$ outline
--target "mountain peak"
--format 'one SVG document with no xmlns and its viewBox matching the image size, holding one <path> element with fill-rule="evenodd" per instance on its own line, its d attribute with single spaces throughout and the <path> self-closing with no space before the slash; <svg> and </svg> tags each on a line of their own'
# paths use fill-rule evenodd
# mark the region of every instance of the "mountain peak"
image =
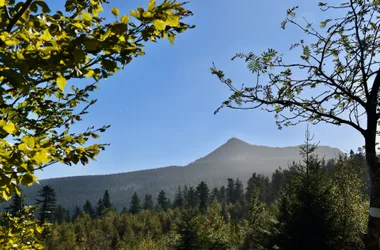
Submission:
<svg viewBox="0 0 380 250">
<path fill-rule="evenodd" d="M 226 143 L 227 144 L 248 144 L 248 143 L 235 137 L 233 137 L 229 139 Z"/>
</svg>

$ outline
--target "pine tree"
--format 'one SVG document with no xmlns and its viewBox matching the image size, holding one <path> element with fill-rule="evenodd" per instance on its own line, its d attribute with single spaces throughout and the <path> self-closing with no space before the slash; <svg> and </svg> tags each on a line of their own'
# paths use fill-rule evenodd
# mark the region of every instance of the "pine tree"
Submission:
<svg viewBox="0 0 380 250">
<path fill-rule="evenodd" d="M 284 182 L 284 172 L 279 166 L 279 168 L 275 170 L 276 171 L 272 174 L 271 187 L 271 201 L 273 201 L 277 198 L 280 191 L 280 189 Z"/>
<path fill-rule="evenodd" d="M 73 213 L 72 220 L 73 221 L 74 221 L 80 216 L 82 212 L 79 206 L 77 204 L 76 206 Z"/>
<path fill-rule="evenodd" d="M 300 249 L 304 249 L 317 250 L 322 249 L 331 250 L 336 249 L 335 244 L 338 234 L 334 221 L 333 210 L 333 202 L 331 202 L 331 185 L 326 176 L 326 172 L 320 160 L 313 154 L 318 146 L 310 143 L 311 139 L 309 132 L 307 130 L 305 145 L 300 146 L 300 152 L 303 158 L 303 163 L 293 165 L 286 174 L 286 182 L 281 191 L 279 198 L 278 207 L 279 213 L 277 219 L 279 223 L 277 228 L 278 233 L 275 239 L 275 243 L 281 250 Z"/>
<path fill-rule="evenodd" d="M 194 209 L 188 208 L 181 213 L 179 222 L 176 225 L 176 231 L 179 236 L 179 238 L 175 246 L 175 250 L 193 250 L 204 249 L 201 238 L 202 238 L 201 234 L 199 218 L 196 213 Z"/>
<path fill-rule="evenodd" d="M 152 195 L 146 194 L 144 200 L 143 209 L 146 210 L 153 210 L 154 206 L 154 201 L 153 203 Z"/>
<path fill-rule="evenodd" d="M 251 190 L 250 189 L 251 197 L 245 197 L 250 203 L 249 215 L 246 221 L 246 232 L 244 238 L 242 249 L 253 249 L 258 250 L 271 249 L 269 246 L 269 230 L 270 226 L 269 221 L 270 221 L 266 211 L 265 206 L 260 200 L 260 191 L 258 187 L 256 187 Z M 257 176 L 253 175 L 253 177 L 254 178 Z"/>
<path fill-rule="evenodd" d="M 103 215 L 104 207 L 102 199 L 99 199 L 97 203 L 96 212 L 96 216 L 101 216 Z"/>
<path fill-rule="evenodd" d="M 91 203 L 89 200 L 86 200 L 86 201 L 83 207 L 83 212 L 90 216 L 90 218 L 94 218 L 95 217 L 95 213 Z"/>
<path fill-rule="evenodd" d="M 123 214 L 127 214 L 128 212 L 127 207 L 126 209 L 125 205 L 120 213 L 122 215 Z"/>
<path fill-rule="evenodd" d="M 131 198 L 130 207 L 129 212 L 133 214 L 137 214 L 138 213 L 142 210 L 139 197 L 138 196 L 136 192 L 135 192 Z"/>
<path fill-rule="evenodd" d="M 219 192 L 219 202 L 221 203 L 225 203 L 226 201 L 226 190 L 225 186 L 221 186 L 223 187 L 220 187 Z"/>
<path fill-rule="evenodd" d="M 164 210 L 165 212 L 170 206 L 170 202 L 168 198 L 167 199 L 166 194 L 162 189 L 159 194 L 157 199 L 157 203 L 159 208 Z"/>
<path fill-rule="evenodd" d="M 181 190 L 181 188 L 182 187 L 178 186 L 178 189 L 175 195 L 175 198 L 173 204 L 173 208 L 182 208 L 184 204 L 184 199 L 183 194 Z"/>
<path fill-rule="evenodd" d="M 61 205 L 57 205 L 56 209 L 55 207 L 54 216 L 54 222 L 59 223 L 57 224 L 61 224 L 65 221 L 66 217 L 66 209 Z"/>
<path fill-rule="evenodd" d="M 198 208 L 199 204 L 199 201 L 198 196 L 196 190 L 192 187 L 191 186 L 188 190 L 187 195 L 185 206 L 191 208 Z"/>
<path fill-rule="evenodd" d="M 103 196 L 103 200 L 102 201 L 104 209 L 107 209 L 112 207 L 111 201 L 110 200 L 110 196 L 108 190 L 106 190 Z"/>
<path fill-rule="evenodd" d="M 219 195 L 219 190 L 216 186 L 215 189 L 214 187 L 210 195 L 210 200 L 211 202 L 218 201 L 220 200 Z"/>
<path fill-rule="evenodd" d="M 199 210 L 203 213 L 207 211 L 208 204 L 209 200 L 209 189 L 207 185 L 203 180 L 197 187 L 196 190 L 199 201 Z"/>
<path fill-rule="evenodd" d="M 24 206 L 24 202 L 25 198 L 16 194 L 13 195 L 10 205 L 6 209 L 6 211 L 10 212 L 13 216 L 17 216 L 18 213 L 22 210 Z"/>
<path fill-rule="evenodd" d="M 47 185 L 45 185 L 39 192 L 38 196 L 40 197 L 36 200 L 36 204 L 40 206 L 38 217 L 41 223 L 48 222 L 52 223 L 53 221 L 53 214 L 56 207 L 56 196 L 55 191 L 51 186 Z"/>
<path fill-rule="evenodd" d="M 183 190 L 182 194 L 183 193 L 182 197 L 183 195 L 184 203 L 182 204 L 186 205 L 187 203 L 189 189 L 187 185 L 188 184 L 185 184 Z"/>
<path fill-rule="evenodd" d="M 247 182 L 246 192 L 245 194 L 245 198 L 247 202 L 251 203 L 251 199 L 253 196 L 253 194 L 254 190 L 260 187 L 259 179 L 256 173 L 253 173 L 252 175 Z"/>
<path fill-rule="evenodd" d="M 238 203 L 243 203 L 244 201 L 244 190 L 242 182 L 238 179 L 236 179 L 234 188 L 233 193 L 233 197 L 232 199 L 233 203 L 240 202 Z"/>
<path fill-rule="evenodd" d="M 228 178 L 227 181 L 228 182 L 226 190 L 226 200 L 229 204 L 230 203 L 234 204 L 235 202 L 235 184 L 233 179 L 232 178 Z"/>
</svg>

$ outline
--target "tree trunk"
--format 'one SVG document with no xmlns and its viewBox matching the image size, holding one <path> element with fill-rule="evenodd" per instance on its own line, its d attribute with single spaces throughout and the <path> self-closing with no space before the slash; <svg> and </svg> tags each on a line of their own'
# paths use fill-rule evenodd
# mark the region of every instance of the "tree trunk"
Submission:
<svg viewBox="0 0 380 250">
<path fill-rule="evenodd" d="M 365 250 L 379 250 L 380 226 L 380 164 L 378 159 L 376 155 L 376 126 L 371 133 L 368 133 L 365 139 L 366 141 L 365 146 L 366 158 L 367 166 L 369 171 L 370 181 L 370 208 L 368 222 L 368 229 L 365 241 Z M 366 131 L 369 132 L 369 130 Z"/>
</svg>

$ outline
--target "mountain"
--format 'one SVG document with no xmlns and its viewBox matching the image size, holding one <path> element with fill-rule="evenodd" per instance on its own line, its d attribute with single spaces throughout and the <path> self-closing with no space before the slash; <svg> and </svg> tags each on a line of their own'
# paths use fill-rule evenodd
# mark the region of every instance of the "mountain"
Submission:
<svg viewBox="0 0 380 250">
<path fill-rule="evenodd" d="M 253 145 L 247 143 L 237 138 L 232 138 L 224 144 L 209 154 L 183 167 L 177 166 L 173 166 L 154 169 L 108 175 L 86 176 L 69 177 L 41 180 L 40 185 L 36 184 L 31 187 L 24 189 L 27 204 L 33 204 L 39 189 L 44 185 L 50 185 L 56 190 L 57 198 L 57 202 L 67 208 L 72 209 L 77 205 L 82 206 L 88 198 L 94 206 L 99 198 L 101 198 L 105 190 L 108 188 L 113 205 L 119 210 L 125 206 L 128 207 L 130 198 L 136 190 L 142 199 L 146 193 L 151 194 L 155 197 L 161 189 L 165 190 L 169 197 L 173 197 L 178 185 L 196 185 L 203 180 L 207 182 L 210 187 L 225 185 L 227 178 L 239 178 L 245 183 L 253 172 L 269 175 L 270 176 L 274 170 L 280 166 L 284 168 L 294 161 L 301 160 L 298 147 L 272 147 Z M 319 156 L 328 159 L 334 158 L 338 156 L 342 153 L 339 149 L 325 146 L 319 146 L 316 152 Z"/>
</svg>

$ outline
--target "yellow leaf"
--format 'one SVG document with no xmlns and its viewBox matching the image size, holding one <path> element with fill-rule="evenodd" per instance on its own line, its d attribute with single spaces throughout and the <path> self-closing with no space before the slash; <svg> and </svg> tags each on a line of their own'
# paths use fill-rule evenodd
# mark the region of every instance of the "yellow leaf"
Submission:
<svg viewBox="0 0 380 250">
<path fill-rule="evenodd" d="M 88 73 L 85 74 L 85 77 L 92 77 L 94 74 L 94 70 L 89 70 Z"/>
<path fill-rule="evenodd" d="M 168 16 L 166 20 L 166 23 L 168 26 L 175 27 L 179 26 L 179 22 L 180 18 L 178 15 L 170 15 L 172 16 Z"/>
<path fill-rule="evenodd" d="M 44 30 L 43 34 L 40 38 L 40 40 L 49 41 L 53 38 L 52 37 L 48 29 L 47 29 L 45 30 Z"/>
<path fill-rule="evenodd" d="M 50 159 L 50 156 L 48 152 L 44 149 L 43 149 L 40 151 L 36 152 L 36 153 L 33 158 L 36 161 L 41 164 L 42 163 L 49 163 Z"/>
<path fill-rule="evenodd" d="M 92 19 L 92 18 L 91 14 L 90 14 L 86 12 L 85 11 L 82 15 L 83 19 L 86 21 L 91 21 Z"/>
<path fill-rule="evenodd" d="M 111 10 L 113 15 L 118 16 L 119 14 L 119 9 L 117 8 L 112 8 L 112 10 Z"/>
<path fill-rule="evenodd" d="M 31 186 L 35 181 L 36 183 L 37 178 L 33 174 L 29 174 L 29 173 L 27 174 L 22 176 L 21 179 L 21 184 L 27 186 Z"/>
<path fill-rule="evenodd" d="M 30 149 L 26 143 L 22 143 L 18 145 L 18 149 L 21 151 L 26 152 L 30 152 L 31 151 L 31 147 Z"/>
<path fill-rule="evenodd" d="M 153 24 L 157 30 L 161 31 L 165 30 L 166 26 L 166 23 L 164 21 L 160 20 L 155 20 L 154 19 Z"/>
<path fill-rule="evenodd" d="M 121 17 L 120 20 L 122 23 L 127 24 L 128 24 L 129 20 L 130 20 L 129 16 L 125 15 Z"/>
<path fill-rule="evenodd" d="M 64 88 L 67 83 L 66 79 L 61 75 L 59 75 L 56 80 L 57 84 L 59 88 L 63 93 L 64 89 Z"/>
<path fill-rule="evenodd" d="M 136 11 L 132 10 L 130 12 L 131 16 L 132 16 L 138 19 L 140 18 L 140 13 Z"/>
<path fill-rule="evenodd" d="M 156 5 L 156 1 L 154 0 L 150 0 L 150 2 L 148 4 L 148 10 L 152 10 L 155 6 Z"/>
<path fill-rule="evenodd" d="M 14 134 L 16 131 L 15 125 L 11 122 L 9 122 L 3 126 L 2 125 L 2 129 L 6 131 L 6 132 L 10 134 Z"/>
<path fill-rule="evenodd" d="M 16 54 L 17 58 L 17 59 L 22 60 L 24 60 L 25 59 L 22 53 L 18 53 Z"/>
<path fill-rule="evenodd" d="M 24 136 L 21 141 L 25 143 L 26 143 L 27 146 L 32 149 L 35 147 L 35 141 L 34 137 L 30 136 Z"/>
<path fill-rule="evenodd" d="M 144 18 L 149 18 L 153 16 L 151 12 L 147 11 L 149 12 L 144 12 L 143 15 Z"/>
<path fill-rule="evenodd" d="M 174 45 L 175 35 L 173 33 L 169 33 L 168 38 L 168 39 L 172 45 Z"/>
<path fill-rule="evenodd" d="M 73 26 L 79 29 L 83 29 L 83 25 L 79 23 L 72 23 Z"/>
<path fill-rule="evenodd" d="M 100 39 L 103 40 L 107 39 L 111 34 L 111 29 L 109 29 L 104 33 L 106 34 L 101 35 Z"/>
<path fill-rule="evenodd" d="M 2 190 L 2 196 L 1 194 L 2 198 L 4 198 L 5 200 L 9 200 L 11 197 L 8 193 L 8 192 L 4 190 L 3 192 Z"/>
<path fill-rule="evenodd" d="M 20 43 L 20 41 L 16 39 L 9 39 L 11 40 L 6 40 L 5 43 L 6 45 L 11 46 L 16 45 Z"/>
<path fill-rule="evenodd" d="M 5 0 L 0 0 L 0 7 L 2 7 L 6 5 L 7 3 L 7 1 Z"/>
</svg>

